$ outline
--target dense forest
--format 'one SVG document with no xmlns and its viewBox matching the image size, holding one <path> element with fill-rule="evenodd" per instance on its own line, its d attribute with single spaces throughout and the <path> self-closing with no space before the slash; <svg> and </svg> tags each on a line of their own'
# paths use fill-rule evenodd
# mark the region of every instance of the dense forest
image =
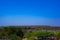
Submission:
<svg viewBox="0 0 60 40">
<path fill-rule="evenodd" d="M 60 38 L 60 27 L 52 27 L 44 26 L 46 27 L 42 26 L 10 26 L 6 27 L 0 27 L 0 39 L 6 40 L 4 39 L 9 40 L 25 40 L 23 39 L 29 40 L 41 40 L 39 39 L 43 40 L 41 39 L 46 40 L 50 40 L 54 38 L 54 40 L 57 39 L 55 40 L 59 40 Z M 28 39 L 26 39 L 26 38 L 27 38 Z"/>
</svg>

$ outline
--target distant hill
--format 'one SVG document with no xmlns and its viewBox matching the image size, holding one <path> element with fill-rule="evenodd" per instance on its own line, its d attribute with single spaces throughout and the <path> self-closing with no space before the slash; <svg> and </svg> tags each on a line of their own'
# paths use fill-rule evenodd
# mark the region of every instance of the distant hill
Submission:
<svg viewBox="0 0 60 40">
<path fill-rule="evenodd" d="M 4 27 L 1 26 L 0 28 L 7 27 L 14 27 L 25 28 L 36 29 L 43 29 L 47 30 L 45 29 L 50 30 L 60 30 L 60 27 L 58 26 L 53 27 L 55 26 L 2 26 Z"/>
</svg>

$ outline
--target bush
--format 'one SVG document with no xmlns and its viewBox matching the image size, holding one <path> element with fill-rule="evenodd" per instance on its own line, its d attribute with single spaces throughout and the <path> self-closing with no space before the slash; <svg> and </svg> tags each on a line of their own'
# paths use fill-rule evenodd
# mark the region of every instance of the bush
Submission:
<svg viewBox="0 0 60 40">
<path fill-rule="evenodd" d="M 31 33 L 28 33 L 24 35 L 24 37 L 29 38 L 32 36 Z"/>
<path fill-rule="evenodd" d="M 10 40 L 22 40 L 20 37 L 15 34 L 14 35 L 10 35 L 9 39 L 10 37 Z"/>
<path fill-rule="evenodd" d="M 55 35 L 54 32 L 48 32 L 48 36 L 50 37 Z"/>
<path fill-rule="evenodd" d="M 31 36 L 31 37 L 27 39 L 29 40 L 38 40 L 34 37 L 36 36 Z"/>
<path fill-rule="evenodd" d="M 36 31 L 38 32 L 33 32 L 32 35 L 37 37 L 44 36 L 48 36 L 48 32 L 42 32 Z"/>
<path fill-rule="evenodd" d="M 60 32 L 56 32 L 55 35 L 57 38 L 60 38 Z"/>
<path fill-rule="evenodd" d="M 29 39 L 27 40 L 35 40 L 35 37 L 39 38 L 40 37 L 51 37 L 55 35 L 53 32 L 47 32 L 38 31 L 34 32 L 25 34 L 25 37 Z"/>
</svg>

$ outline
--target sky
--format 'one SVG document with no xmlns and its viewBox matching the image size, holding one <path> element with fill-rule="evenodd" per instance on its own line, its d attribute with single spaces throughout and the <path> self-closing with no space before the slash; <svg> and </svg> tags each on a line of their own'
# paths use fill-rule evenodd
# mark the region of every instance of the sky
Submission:
<svg viewBox="0 0 60 40">
<path fill-rule="evenodd" d="M 0 26 L 15 26 L 28 25 L 43 25 L 56 26 L 60 26 L 60 0 L 0 0 Z"/>
</svg>

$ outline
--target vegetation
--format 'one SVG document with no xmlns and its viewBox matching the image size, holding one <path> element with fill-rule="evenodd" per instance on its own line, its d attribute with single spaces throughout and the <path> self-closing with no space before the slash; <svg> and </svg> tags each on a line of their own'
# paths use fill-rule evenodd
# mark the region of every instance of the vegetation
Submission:
<svg viewBox="0 0 60 40">
<path fill-rule="evenodd" d="M 60 38 L 60 32 L 56 32 L 55 35 L 57 38 Z"/>
<path fill-rule="evenodd" d="M 19 39 L 19 40 L 23 38 L 24 35 L 21 28 L 11 27 L 6 27 L 2 28 L 2 31 L 0 33 L 0 38 L 5 36 L 6 37 L 9 39 L 13 40 L 18 39 Z"/>
<path fill-rule="evenodd" d="M 15 40 L 22 40 L 24 37 L 28 39 L 29 40 L 37 40 L 38 38 L 45 37 L 53 37 L 60 38 L 60 32 L 48 32 L 39 30 L 35 31 L 31 32 L 33 31 L 29 31 L 29 32 L 27 31 L 32 29 L 30 27 L 28 28 L 24 27 L 26 28 L 13 27 L 4 27 L 0 29 L 1 30 L 0 33 L 0 39 L 5 36 L 6 37 L 8 38 L 6 39 Z"/>
</svg>

